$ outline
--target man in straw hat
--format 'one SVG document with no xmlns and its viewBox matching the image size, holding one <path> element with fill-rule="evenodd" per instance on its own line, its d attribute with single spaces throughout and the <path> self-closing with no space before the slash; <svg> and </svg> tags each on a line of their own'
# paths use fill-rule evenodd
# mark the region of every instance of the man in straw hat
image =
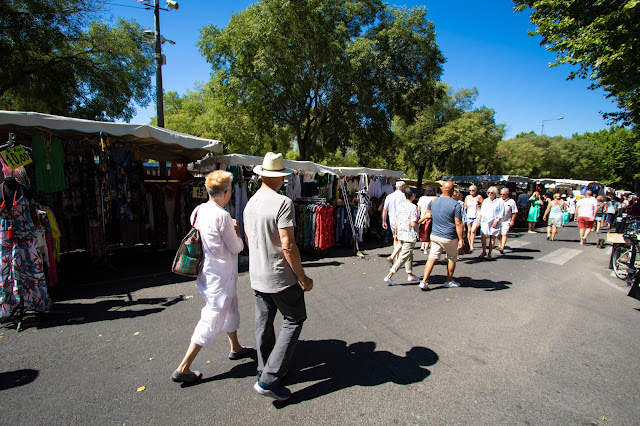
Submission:
<svg viewBox="0 0 640 426">
<path fill-rule="evenodd" d="M 286 176 L 294 172 L 290 168 L 285 168 L 282 154 L 269 152 L 264 157 L 263 163 L 252 170 L 262 178 L 262 185 L 247 203 L 244 212 L 244 225 L 246 238 L 249 249 L 249 271 L 251 284 L 255 298 L 255 327 L 258 362 L 258 379 L 253 388 L 259 393 L 281 401 L 290 398 L 291 392 L 280 383 L 287 372 L 289 362 L 299 337 L 306 314 L 304 291 L 310 291 L 313 287 L 313 280 L 304 273 L 294 235 L 295 213 L 292 200 L 277 193 L 283 184 Z M 282 328 L 276 339 L 273 322 L 278 310 L 283 316 Z"/>
</svg>

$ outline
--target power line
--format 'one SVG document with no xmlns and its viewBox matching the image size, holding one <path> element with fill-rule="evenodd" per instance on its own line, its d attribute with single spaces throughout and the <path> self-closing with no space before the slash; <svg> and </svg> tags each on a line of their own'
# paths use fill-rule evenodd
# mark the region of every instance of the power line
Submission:
<svg viewBox="0 0 640 426">
<path fill-rule="evenodd" d="M 149 10 L 151 8 L 149 7 L 144 7 L 127 5 L 111 3 L 109 2 L 104 2 L 104 4 L 117 6 L 124 7 L 139 9 Z"/>
</svg>

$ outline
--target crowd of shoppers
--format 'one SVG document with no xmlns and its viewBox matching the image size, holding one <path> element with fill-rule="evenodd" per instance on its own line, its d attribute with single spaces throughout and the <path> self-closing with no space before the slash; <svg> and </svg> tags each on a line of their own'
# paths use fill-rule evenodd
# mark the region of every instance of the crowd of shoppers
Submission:
<svg viewBox="0 0 640 426">
<path fill-rule="evenodd" d="M 203 375 L 190 367 L 201 349 L 212 345 L 220 332 L 225 330 L 230 346 L 229 359 L 236 360 L 256 354 L 258 365 L 254 388 L 257 393 L 282 401 L 288 399 L 291 393 L 282 383 L 307 316 L 304 293 L 313 289 L 314 281 L 305 274 L 294 235 L 295 213 L 291 199 L 278 193 L 286 178 L 293 170 L 285 168 L 282 154 L 267 153 L 262 164 L 253 169 L 262 178 L 262 185 L 251 198 L 244 209 L 244 244 L 238 224 L 225 209 L 231 197 L 232 173 L 217 170 L 207 175 L 205 184 L 209 200 L 196 208 L 191 217 L 191 225 L 200 232 L 204 259 L 195 283 L 206 302 L 184 358 L 171 376 L 173 381 L 189 384 L 198 381 Z M 640 204 L 634 196 L 620 201 L 612 196 L 595 198 L 589 190 L 578 200 L 571 194 L 521 193 L 514 201 L 508 188 L 489 187 L 484 198 L 473 184 L 465 197 L 452 182 L 444 182 L 439 198 L 434 187 L 429 187 L 417 201 L 418 191 L 398 180 L 395 192 L 372 203 L 376 235 L 383 240 L 393 237 L 393 253 L 387 258 L 390 268 L 383 280 L 389 285 L 395 285 L 394 276 L 403 266 L 409 282 L 418 282 L 420 290 L 429 291 L 429 278 L 438 259 L 443 255 L 448 259 L 445 287 L 460 287 L 453 277 L 459 256 L 473 251 L 476 234 L 480 230 L 482 252 L 478 258 L 492 259 L 494 246 L 501 254 L 505 249 L 509 230 L 515 225 L 518 218 L 528 223 L 528 232 L 534 232 L 542 212 L 542 219 L 547 222 L 547 240 L 555 241 L 559 228 L 575 217 L 580 233 L 580 244 L 585 244 L 590 232 L 612 227 L 618 215 L 623 211 L 635 216 L 640 215 Z M 256 349 L 240 344 L 237 334 L 240 322 L 236 287 L 238 276 L 238 255 L 245 243 L 249 249 L 249 276 L 254 297 Z M 430 223 L 429 241 L 422 244 L 421 249 L 427 256 L 423 277 L 413 273 L 413 251 L 419 239 L 418 225 Z M 277 312 L 283 316 L 280 332 L 276 336 L 274 322 Z"/>
<path fill-rule="evenodd" d="M 428 280 L 436 261 L 444 253 L 448 263 L 445 287 L 456 287 L 460 285 L 452 279 L 456 263 L 461 255 L 474 252 L 474 241 L 479 229 L 482 249 L 479 259 L 492 259 L 494 249 L 504 254 L 509 230 L 515 226 L 517 221 L 526 226 L 529 233 L 535 233 L 541 219 L 546 226 L 547 240 L 555 242 L 559 229 L 571 221 L 577 221 L 581 245 L 585 245 L 590 232 L 598 233 L 603 229 L 612 227 L 618 215 L 625 211 L 632 214 L 640 215 L 640 202 L 628 200 L 621 201 L 612 195 L 594 197 L 591 190 L 584 191 L 582 195 L 576 196 L 571 192 L 565 194 L 536 191 L 519 193 L 512 198 L 509 188 L 503 187 L 499 192 L 496 186 L 489 187 L 484 198 L 474 184 L 469 187 L 469 193 L 463 197 L 459 189 L 450 182 L 442 184 L 442 196 L 435 197 L 435 187 L 426 187 L 425 193 L 414 207 L 415 189 L 404 186 L 404 199 L 399 195 L 393 198 L 398 200 L 395 206 L 389 203 L 389 210 L 398 210 L 393 230 L 395 250 L 387 259 L 391 268 L 384 280 L 388 285 L 396 285 L 392 277 L 404 264 L 409 281 L 418 281 L 420 277 L 412 273 L 413 247 L 418 240 L 417 227 L 430 220 L 432 226 L 430 242 L 423 242 L 421 249 L 427 257 L 424 274 L 419 286 L 422 290 L 429 290 Z M 599 237 L 596 245 L 601 246 L 605 239 Z"/>
</svg>

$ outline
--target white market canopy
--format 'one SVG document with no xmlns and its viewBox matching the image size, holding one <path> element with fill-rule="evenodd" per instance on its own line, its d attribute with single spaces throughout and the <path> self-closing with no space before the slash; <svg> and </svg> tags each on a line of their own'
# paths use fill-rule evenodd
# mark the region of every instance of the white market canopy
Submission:
<svg viewBox="0 0 640 426">
<path fill-rule="evenodd" d="M 443 177 L 443 181 L 462 182 L 503 182 L 530 183 L 532 179 L 516 175 L 476 175 L 474 176 L 447 176 Z"/>
<path fill-rule="evenodd" d="M 317 173 L 327 173 L 339 176 L 355 176 L 359 174 L 364 174 L 377 176 L 403 178 L 403 172 L 383 169 L 378 169 L 362 167 L 334 167 L 326 166 L 307 161 L 284 160 L 285 166 L 291 169 Z M 227 154 L 229 155 L 211 156 L 206 158 L 196 163 L 195 169 L 213 170 L 217 163 L 224 164 L 230 166 L 241 165 L 250 167 L 263 164 L 263 157 L 238 154 Z"/>
<path fill-rule="evenodd" d="M 558 185 L 568 186 L 579 187 L 581 188 L 585 186 L 597 185 L 602 188 L 604 185 L 597 181 L 584 180 L 566 179 L 551 179 Z"/>
<path fill-rule="evenodd" d="M 152 159 L 162 161 L 184 161 L 191 162 L 202 158 L 212 152 L 217 153 L 222 152 L 223 142 L 215 140 L 202 138 L 170 130 L 149 125 L 103 122 L 58 116 L 32 112 L 20 112 L 0 110 L 0 133 L 15 133 L 18 138 L 17 142 L 29 145 L 32 137 L 44 133 L 49 133 L 64 140 L 75 141 L 87 141 L 97 145 L 97 139 L 100 132 L 109 137 L 111 142 L 119 141 L 128 144 L 137 159 Z"/>
</svg>

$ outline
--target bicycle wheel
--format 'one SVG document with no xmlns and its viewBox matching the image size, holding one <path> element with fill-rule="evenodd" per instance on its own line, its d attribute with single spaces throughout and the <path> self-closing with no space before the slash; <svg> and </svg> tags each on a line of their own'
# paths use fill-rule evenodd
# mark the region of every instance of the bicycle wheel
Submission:
<svg viewBox="0 0 640 426">
<path fill-rule="evenodd" d="M 628 275 L 628 271 L 630 268 L 631 248 L 627 246 L 619 246 L 615 248 L 612 256 L 613 260 L 613 269 L 616 277 L 622 280 L 626 279 Z"/>
</svg>

